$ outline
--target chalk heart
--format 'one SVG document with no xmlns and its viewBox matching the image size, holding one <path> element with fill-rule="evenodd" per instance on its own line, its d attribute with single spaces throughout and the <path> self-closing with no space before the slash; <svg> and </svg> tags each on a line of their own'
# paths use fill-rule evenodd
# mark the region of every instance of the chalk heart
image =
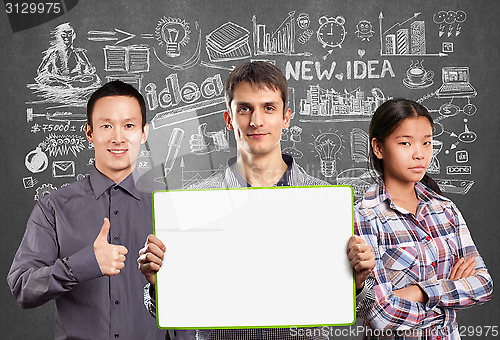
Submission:
<svg viewBox="0 0 500 340">
<path fill-rule="evenodd" d="M 335 77 L 340 81 L 342 81 L 344 77 L 344 74 L 342 73 L 338 73 L 340 74 L 335 74 Z"/>
<path fill-rule="evenodd" d="M 365 54 L 365 50 L 363 49 L 358 49 L 358 54 L 360 57 L 361 59 Z"/>
</svg>

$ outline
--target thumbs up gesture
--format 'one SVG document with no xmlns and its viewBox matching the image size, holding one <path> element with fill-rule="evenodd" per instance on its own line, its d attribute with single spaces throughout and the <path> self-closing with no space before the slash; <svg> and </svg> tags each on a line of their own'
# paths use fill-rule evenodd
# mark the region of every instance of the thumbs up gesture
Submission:
<svg viewBox="0 0 500 340">
<path fill-rule="evenodd" d="M 119 274 L 121 269 L 124 268 L 125 256 L 128 252 L 125 246 L 109 244 L 107 240 L 110 228 L 110 223 L 108 218 L 104 218 L 104 222 L 100 232 L 93 244 L 96 258 L 101 271 L 104 275 L 111 276 Z"/>
</svg>

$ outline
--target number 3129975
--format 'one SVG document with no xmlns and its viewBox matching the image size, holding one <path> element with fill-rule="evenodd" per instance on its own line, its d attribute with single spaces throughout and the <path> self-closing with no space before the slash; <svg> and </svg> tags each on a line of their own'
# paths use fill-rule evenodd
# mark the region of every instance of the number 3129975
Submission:
<svg viewBox="0 0 500 340">
<path fill-rule="evenodd" d="M 43 2 L 37 3 L 33 2 L 31 3 L 27 2 L 15 3 L 8 2 L 5 3 L 6 13 L 9 14 L 13 13 L 16 14 L 31 14 L 56 13 L 56 14 L 61 12 L 61 3 L 51 2 Z"/>
</svg>

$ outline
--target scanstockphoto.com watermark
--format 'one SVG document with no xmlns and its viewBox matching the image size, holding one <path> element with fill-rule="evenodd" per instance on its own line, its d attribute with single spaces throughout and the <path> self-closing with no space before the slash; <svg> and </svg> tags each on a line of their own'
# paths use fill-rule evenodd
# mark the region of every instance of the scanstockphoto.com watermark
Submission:
<svg viewBox="0 0 500 340">
<path fill-rule="evenodd" d="M 383 330 L 368 328 L 362 325 L 357 326 L 339 327 L 326 326 L 311 328 L 302 328 L 294 326 L 290 328 L 290 335 L 293 337 L 311 337 L 315 336 L 332 337 L 362 337 L 363 335 L 372 336 L 381 336 L 388 337 L 395 336 L 418 337 L 423 335 L 423 330 L 412 329 L 404 330 Z M 486 326 L 459 326 L 459 333 L 461 337 L 499 337 L 499 325 L 490 326 L 484 325 Z M 446 327 L 439 330 L 434 329 L 429 332 L 424 332 L 428 335 L 433 335 L 437 336 L 448 333 L 448 329 Z"/>
</svg>

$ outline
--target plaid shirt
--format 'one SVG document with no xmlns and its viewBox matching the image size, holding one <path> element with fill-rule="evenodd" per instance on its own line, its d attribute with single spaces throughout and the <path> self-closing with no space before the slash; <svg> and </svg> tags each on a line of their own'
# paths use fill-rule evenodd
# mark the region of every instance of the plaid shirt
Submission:
<svg viewBox="0 0 500 340">
<path fill-rule="evenodd" d="M 312 340 L 328 340 L 328 329 L 320 327 L 314 328 L 300 328 L 300 333 L 289 328 L 235 329 L 205 329 L 193 331 L 176 331 L 177 335 L 175 339 L 220 340 Z M 321 180 L 309 175 L 299 166 L 294 162 L 291 156 L 283 154 L 283 159 L 288 166 L 287 170 L 276 186 L 298 186 L 329 185 L 329 183 Z M 236 160 L 236 156 L 228 160 L 228 165 L 224 172 L 189 188 L 193 189 L 224 188 L 237 188 L 249 185 L 238 173 L 232 171 L 232 166 Z M 369 278 L 365 282 L 363 289 L 357 297 L 357 311 L 364 310 L 368 310 L 374 303 L 373 288 L 373 278 Z M 156 306 L 154 298 L 154 290 L 147 284 L 144 290 L 144 300 L 146 307 L 155 318 L 156 316 Z M 299 334 L 304 334 L 304 336 L 299 336 Z"/>
<path fill-rule="evenodd" d="M 415 191 L 419 201 L 416 216 L 395 205 L 385 187 L 383 180 L 379 178 L 362 199 L 355 204 L 354 213 L 355 232 L 364 238 L 367 243 L 371 245 L 375 254 L 376 266 L 373 272 L 375 279 L 375 296 L 377 301 L 365 317 L 366 330 L 365 339 L 460 339 L 455 310 L 486 302 L 491 298 L 493 286 L 492 280 L 473 242 L 469 231 L 461 214 L 455 205 L 448 199 L 435 193 L 420 183 L 415 184 Z M 470 277 L 454 281 L 448 279 L 451 270 L 459 258 L 472 256 L 477 260 L 476 273 Z M 428 302 L 424 304 L 403 299 L 396 296 L 392 291 L 406 287 L 417 283 L 428 296 Z M 385 334 L 381 333 L 382 328 L 386 330 Z"/>
</svg>

